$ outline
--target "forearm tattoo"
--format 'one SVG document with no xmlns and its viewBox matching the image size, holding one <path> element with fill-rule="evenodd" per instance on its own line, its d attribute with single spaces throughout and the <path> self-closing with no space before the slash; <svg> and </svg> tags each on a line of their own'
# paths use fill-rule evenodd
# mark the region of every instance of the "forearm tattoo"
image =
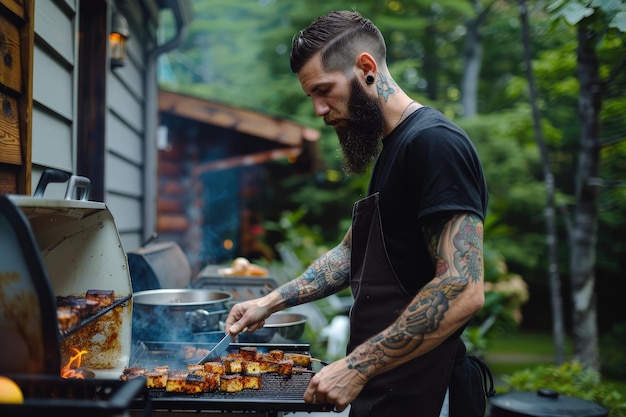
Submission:
<svg viewBox="0 0 626 417">
<path fill-rule="evenodd" d="M 310 266 L 306 269 L 302 275 L 279 288 L 279 292 L 286 303 L 287 307 L 296 305 L 316 300 L 337 292 L 347 287 L 349 282 L 350 256 L 350 249 L 345 240 L 340 244 L 318 259 Z"/>
<path fill-rule="evenodd" d="M 477 283 L 483 278 L 483 224 L 476 215 L 461 215 L 423 231 L 429 243 L 429 248 L 436 270 L 436 278 L 423 288 L 419 292 L 396 322 L 383 332 L 371 339 L 359 348 L 348 359 L 348 366 L 368 376 L 372 376 L 378 369 L 383 368 L 395 358 L 407 357 L 422 345 L 427 335 L 439 329 L 452 300 L 464 291 L 470 283 Z"/>
</svg>

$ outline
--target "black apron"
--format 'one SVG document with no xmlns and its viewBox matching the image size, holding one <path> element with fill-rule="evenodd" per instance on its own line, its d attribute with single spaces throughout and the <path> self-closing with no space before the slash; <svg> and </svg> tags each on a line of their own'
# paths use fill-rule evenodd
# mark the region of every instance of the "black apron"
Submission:
<svg viewBox="0 0 626 417">
<path fill-rule="evenodd" d="M 395 321 L 415 296 L 406 292 L 400 283 L 391 265 L 385 246 L 378 204 L 379 194 L 377 193 L 355 203 L 352 222 L 351 286 L 354 297 L 354 303 L 350 312 L 350 337 L 348 345 L 348 352 L 383 330 Z M 433 350 L 410 361 L 390 371 L 372 378 L 365 386 L 357 398 L 351 404 L 350 417 L 404 416 L 435 417 L 439 416 L 452 371 L 458 346 L 463 343 L 456 333 Z"/>
</svg>

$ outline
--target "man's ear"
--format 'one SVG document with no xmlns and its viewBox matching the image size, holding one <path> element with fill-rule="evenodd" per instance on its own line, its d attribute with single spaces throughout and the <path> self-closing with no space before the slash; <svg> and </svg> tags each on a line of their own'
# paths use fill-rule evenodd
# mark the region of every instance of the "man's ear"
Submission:
<svg viewBox="0 0 626 417">
<path fill-rule="evenodd" d="M 369 75 L 376 77 L 377 69 L 377 64 L 375 59 L 368 53 L 365 52 L 360 54 L 357 58 L 356 66 L 358 72 L 362 79 L 365 79 Z"/>
</svg>

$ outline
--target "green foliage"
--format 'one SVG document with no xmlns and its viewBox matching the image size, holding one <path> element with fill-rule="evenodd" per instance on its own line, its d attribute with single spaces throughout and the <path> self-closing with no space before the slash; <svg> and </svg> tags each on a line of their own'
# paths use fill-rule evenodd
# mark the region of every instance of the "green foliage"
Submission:
<svg viewBox="0 0 626 417">
<path fill-rule="evenodd" d="M 484 251 L 485 275 L 485 299 L 483 307 L 472 319 L 469 325 L 464 332 L 463 337 L 469 352 L 482 358 L 493 340 L 506 335 L 519 328 L 521 321 L 521 308 L 528 300 L 529 295 L 527 286 L 521 276 L 510 273 L 502 255 L 490 247 L 486 247 Z"/>
<path fill-rule="evenodd" d="M 626 351 L 623 346 L 626 346 L 626 323 L 618 323 L 608 332 L 602 336 L 600 344 L 601 346 L 601 367 L 602 371 L 606 376 L 626 380 Z"/>
<path fill-rule="evenodd" d="M 344 2 L 339 0 L 244 0 L 236 2 L 223 0 L 193 0 L 195 17 L 183 46 L 164 56 L 174 76 L 167 79 L 168 89 L 292 119 L 323 132 L 319 147 L 325 166 L 312 175 L 286 175 L 288 164 L 280 162 L 269 164 L 263 216 L 276 227 L 268 232 L 268 243 L 289 248 L 306 263 L 318 250 L 336 244 L 349 226 L 352 203 L 365 195 L 368 176 L 350 177 L 343 174 L 335 134 L 316 117 L 294 74 L 289 69 L 288 60 L 291 36 L 317 16 L 333 9 L 356 9 L 377 23 L 387 39 L 390 73 L 414 99 L 442 110 L 469 132 L 481 156 L 490 191 L 489 213 L 485 223 L 486 257 L 490 248 L 505 261 L 509 270 L 524 277 L 530 287 L 532 304 L 547 287 L 544 176 L 534 134 L 524 65 L 517 3 L 481 1 L 475 10 L 470 2 L 413 0 Z M 557 188 L 556 202 L 567 208 L 574 200 L 580 133 L 578 110 L 579 87 L 576 56 L 576 27 L 562 22 L 593 24 L 605 34 L 597 49 L 603 81 L 604 99 L 601 116 L 602 142 L 600 174 L 600 222 L 598 227 L 596 276 L 601 289 L 600 318 L 624 317 L 614 285 L 625 268 L 626 234 L 626 165 L 625 124 L 626 102 L 626 71 L 615 71 L 626 56 L 624 21 L 624 0 L 558 0 L 546 11 L 544 2 L 528 2 L 531 19 L 531 47 L 544 135 Z M 479 117 L 458 120 L 461 76 L 464 68 L 463 53 L 468 21 L 479 15 L 483 59 L 478 88 Z M 559 234 L 559 271 L 568 271 L 566 219 L 560 211 L 557 215 Z M 278 226 L 284 216 L 298 225 L 293 236 Z M 545 315 L 547 300 L 538 300 L 541 309 L 530 309 L 524 316 Z M 491 277 L 492 264 L 486 262 L 487 275 Z M 164 25 L 166 39 L 174 33 Z"/>
<path fill-rule="evenodd" d="M 585 368 L 579 362 L 573 361 L 559 365 L 548 365 L 525 369 L 504 377 L 510 388 L 516 390 L 534 392 L 541 388 L 553 390 L 562 395 L 579 398 L 604 405 L 609 411 L 609 417 L 626 417 L 626 400 L 615 388 L 612 384 L 603 382 L 599 373 Z"/>
<path fill-rule="evenodd" d="M 602 1 L 604 0 L 558 0 L 549 6 L 548 10 L 552 15 L 554 19 L 563 19 L 571 25 L 576 25 L 585 19 L 595 17 L 599 22 L 597 23 L 606 25 L 610 28 L 614 28 L 622 32 L 626 32 L 626 3 L 622 0 Z"/>
</svg>

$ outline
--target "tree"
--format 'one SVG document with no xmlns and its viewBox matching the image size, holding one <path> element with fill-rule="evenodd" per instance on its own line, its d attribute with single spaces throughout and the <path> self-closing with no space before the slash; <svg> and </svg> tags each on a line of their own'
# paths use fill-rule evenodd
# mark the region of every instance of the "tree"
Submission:
<svg viewBox="0 0 626 417">
<path fill-rule="evenodd" d="M 598 182 L 600 170 L 601 130 L 600 115 L 604 98 L 608 88 L 622 73 L 626 65 L 625 53 L 626 7 L 622 0 L 607 1 L 597 0 L 559 0 L 547 8 L 557 23 L 564 21 L 568 24 L 576 27 L 577 41 L 578 78 L 580 85 L 578 108 L 581 126 L 580 140 L 575 185 L 575 200 L 569 232 L 570 256 L 570 272 L 573 307 L 573 340 L 575 358 L 591 369 L 600 370 L 598 340 L 595 267 L 599 209 L 599 191 Z M 600 72 L 601 62 L 598 51 L 602 42 L 608 39 L 617 40 L 617 47 L 622 50 L 621 59 L 611 62 L 604 75 Z"/>
<path fill-rule="evenodd" d="M 545 212 L 548 255 L 548 271 L 550 282 L 550 296 L 553 319 L 553 332 L 556 362 L 561 365 L 565 360 L 565 330 L 561 292 L 560 278 L 558 270 L 558 258 L 557 253 L 558 241 L 555 218 L 555 190 L 554 177 L 548 156 L 548 152 L 541 128 L 541 119 L 537 102 L 537 96 L 532 64 L 530 47 L 529 20 L 526 0 L 519 0 L 520 17 L 522 28 L 522 41 L 524 48 L 524 61 L 526 66 L 529 89 L 530 102 L 532 110 L 533 121 L 535 136 L 541 157 L 546 190 L 546 207 Z"/>
</svg>

